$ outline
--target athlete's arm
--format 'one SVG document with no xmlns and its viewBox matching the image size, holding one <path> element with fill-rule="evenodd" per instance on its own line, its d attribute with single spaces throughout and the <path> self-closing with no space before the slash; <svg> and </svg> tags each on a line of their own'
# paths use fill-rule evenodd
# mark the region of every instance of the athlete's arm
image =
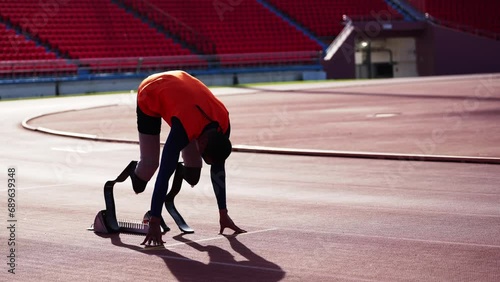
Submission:
<svg viewBox="0 0 500 282">
<path fill-rule="evenodd" d="M 217 200 L 217 203 L 219 210 L 226 209 L 226 182 L 225 165 L 223 164 L 213 164 L 210 171 L 211 175 L 211 180 L 213 187 L 214 192 Z"/>
<path fill-rule="evenodd" d="M 229 217 L 226 202 L 226 181 L 225 164 L 223 163 L 221 164 L 215 164 L 211 165 L 211 179 L 219 210 L 219 214 L 220 218 L 219 220 L 220 226 L 220 233 L 221 235 L 226 227 L 231 229 L 235 231 L 235 233 L 242 233 L 247 232 L 235 225 L 231 218 Z"/>
</svg>

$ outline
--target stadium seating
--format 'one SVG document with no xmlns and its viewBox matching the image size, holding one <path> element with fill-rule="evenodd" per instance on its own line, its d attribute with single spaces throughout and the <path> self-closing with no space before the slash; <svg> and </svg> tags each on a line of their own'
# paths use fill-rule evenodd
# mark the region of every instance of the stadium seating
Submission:
<svg viewBox="0 0 500 282">
<path fill-rule="evenodd" d="M 95 0 L 77 1 L 67 1 L 44 10 L 40 5 L 44 1 L 22 0 L 15 0 L 8 3 L 2 2 L 0 6 L 1 15 L 8 18 L 13 23 L 18 24 L 26 31 L 37 36 L 63 52 L 73 59 L 100 58 L 168 56 L 187 55 L 192 54 L 189 50 L 181 46 L 117 6 L 110 1 Z M 137 62 L 132 62 L 129 68 L 136 68 Z M 203 60 L 192 58 L 201 63 Z M 111 69 L 113 65 L 107 64 Z"/>
<path fill-rule="evenodd" d="M 0 2 L 0 15 L 54 47 L 73 59 L 140 57 L 161 57 L 193 54 L 190 50 L 178 44 L 110 1 L 95 0 L 81 1 L 53 1 L 18 0 Z M 297 59 L 302 51 L 321 51 L 321 46 L 256 1 L 227 1 L 223 0 L 207 1 L 197 1 L 193 0 L 175 1 L 149 0 L 156 6 L 160 8 L 160 12 L 145 11 L 143 0 L 126 0 L 122 2 L 144 14 L 151 19 L 160 22 L 166 18 L 161 13 L 166 13 L 177 22 L 165 26 L 170 33 L 176 35 L 185 42 L 190 43 L 197 34 L 214 44 L 216 54 L 246 54 L 265 53 L 261 60 L 271 62 L 276 59 L 288 61 Z M 285 1 L 273 0 L 279 8 L 296 7 L 295 12 L 299 11 L 301 15 L 309 15 L 311 25 L 318 24 L 318 34 L 337 33 L 341 28 L 341 24 L 332 24 L 336 14 L 340 20 L 341 14 L 366 14 L 385 5 L 369 7 L 362 5 L 358 7 L 350 1 L 344 0 L 335 8 L 326 0 L 315 0 L 316 2 Z M 220 59 L 222 64 L 234 64 L 245 60 L 234 56 Z M 95 64 L 91 62 L 87 64 L 105 70 L 114 67 L 107 63 Z M 129 63 L 131 71 L 138 61 L 128 61 L 120 66 L 120 70 L 126 69 Z M 207 54 L 214 54 L 211 50 L 202 48 L 201 51 Z M 383 0 L 370 0 L 371 2 L 383 3 Z M 327 30 L 327 26 L 334 26 L 333 31 Z M 184 33 L 186 29 L 194 30 L 192 33 Z M 273 57 L 270 53 L 282 53 Z M 193 57 L 191 61 L 202 61 Z M 290 56 L 282 55 L 290 51 Z"/>
<path fill-rule="evenodd" d="M 477 0 L 473 1 L 467 0 L 423 0 L 415 1 L 411 3 L 436 19 L 455 24 L 455 27 L 471 31 L 474 29 L 486 31 L 493 33 L 500 33 L 500 18 L 499 14 L 500 8 L 500 1 L 494 0 Z"/>
<path fill-rule="evenodd" d="M 192 0 L 176 1 L 150 0 L 155 6 L 208 38 L 215 43 L 217 54 L 267 53 L 274 52 L 319 51 L 322 47 L 317 43 L 281 19 L 256 1 L 231 1 L 234 7 L 227 1 L 196 1 Z M 141 0 L 128 0 L 127 2 L 140 11 L 144 11 L 144 5 Z M 160 15 L 148 14 L 153 18 Z M 222 64 L 225 58 L 221 58 Z"/>
<path fill-rule="evenodd" d="M 54 53 L 47 52 L 43 47 L 37 46 L 34 41 L 29 40 L 22 35 L 16 34 L 15 30 L 9 29 L 4 25 L 0 23 L 0 50 L 3 52 L 0 52 L 0 61 L 13 60 L 38 60 L 55 59 L 56 57 Z"/>
<path fill-rule="evenodd" d="M 399 19 L 402 17 L 389 7 L 384 0 L 311 0 L 307 1 L 295 0 L 266 0 L 272 5 L 283 12 L 288 16 L 308 29 L 318 36 L 323 37 L 331 37 L 339 34 L 342 29 L 342 16 L 347 15 L 355 18 L 360 17 L 370 19 L 376 18 L 383 15 L 385 20 L 388 14 L 393 19 Z"/>
<path fill-rule="evenodd" d="M 45 48 L 36 45 L 34 41 L 28 40 L 25 36 L 17 34 L 14 30 L 8 29 L 5 25 L 0 23 L 0 77 L 7 77 L 15 75 L 20 77 L 24 74 L 28 75 L 33 73 L 42 75 L 45 74 L 72 74 L 76 73 L 76 66 L 66 63 L 66 61 L 62 59 L 57 59 L 55 53 L 46 51 Z M 44 63 L 34 63 L 34 61 L 44 61 Z M 20 63 L 17 61 L 25 61 L 30 63 Z"/>
<path fill-rule="evenodd" d="M 257 61 L 267 64 L 302 61 L 306 61 L 323 48 L 318 43 L 269 10 L 256 0 L 191 0 L 175 1 L 153 0 L 92 0 L 80 1 L 58 0 L 18 0 L 0 2 L 0 21 L 11 25 L 21 27 L 28 36 L 21 35 L 0 23 L 0 61 L 3 70 L 16 68 L 18 72 L 29 70 L 42 72 L 51 67 L 46 64 L 12 64 L 21 61 L 51 61 L 57 72 L 76 73 L 76 65 L 81 68 L 89 67 L 93 71 L 134 71 L 139 68 L 151 70 L 167 65 L 171 68 L 187 66 L 252 66 Z M 269 4 L 322 39 L 335 37 L 342 29 L 341 19 L 344 14 L 354 18 L 372 19 L 378 15 L 390 15 L 393 20 L 402 18 L 382 0 L 260 0 Z M 497 13 L 500 4 L 493 0 L 407 0 L 418 8 L 438 19 L 476 28 L 500 33 L 500 23 Z M 120 7 L 122 3 L 126 7 L 156 25 L 149 24 Z M 203 59 L 192 52 L 221 55 Z M 59 53 L 63 58 L 74 59 L 70 62 L 57 57 Z M 146 3 L 151 3 L 159 9 L 153 9 Z"/>
</svg>

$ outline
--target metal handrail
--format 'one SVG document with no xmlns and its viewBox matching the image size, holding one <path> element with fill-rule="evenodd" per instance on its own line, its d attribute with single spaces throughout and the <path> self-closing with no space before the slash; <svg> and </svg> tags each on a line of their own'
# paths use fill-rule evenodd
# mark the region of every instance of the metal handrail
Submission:
<svg viewBox="0 0 500 282">
<path fill-rule="evenodd" d="M 309 65 L 319 65 L 322 57 L 322 53 L 318 51 L 298 51 L 296 52 L 274 52 L 260 53 L 226 54 L 218 55 L 218 60 L 214 61 L 210 61 L 211 55 L 158 56 L 152 57 L 130 57 L 108 58 L 62 59 L 38 60 L 16 60 L 0 61 L 0 74 L 14 76 L 17 74 L 29 75 L 31 73 L 35 75 L 42 73 L 55 73 L 59 72 L 76 74 L 80 72 L 97 72 L 101 71 L 114 73 L 127 72 L 140 73 L 152 70 L 171 69 L 218 69 L 251 66 L 264 66 L 268 65 L 275 66 Z"/>
</svg>

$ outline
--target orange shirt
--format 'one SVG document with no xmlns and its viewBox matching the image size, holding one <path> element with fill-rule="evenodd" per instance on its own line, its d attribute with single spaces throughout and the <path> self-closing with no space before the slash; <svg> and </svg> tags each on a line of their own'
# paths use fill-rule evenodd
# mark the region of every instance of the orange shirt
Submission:
<svg viewBox="0 0 500 282">
<path fill-rule="evenodd" d="M 142 81 L 138 89 L 137 102 L 140 109 L 147 115 L 155 117 L 162 117 L 170 126 L 172 117 L 177 117 L 183 125 L 189 140 L 197 139 L 207 125 L 212 121 L 218 122 L 223 131 L 227 131 L 229 124 L 229 114 L 226 108 L 201 81 L 183 71 L 169 71 L 151 75 Z M 199 106 L 207 116 L 204 115 L 197 106 Z"/>
</svg>

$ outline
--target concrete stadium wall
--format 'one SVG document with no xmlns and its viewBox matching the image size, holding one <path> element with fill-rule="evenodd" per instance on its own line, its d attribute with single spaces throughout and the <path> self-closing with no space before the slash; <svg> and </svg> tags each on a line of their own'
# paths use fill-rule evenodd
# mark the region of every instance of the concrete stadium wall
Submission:
<svg viewBox="0 0 500 282">
<path fill-rule="evenodd" d="M 16 98 L 33 97 L 54 96 L 56 92 L 56 84 L 51 82 L 52 83 L 36 83 L 14 84 L 0 84 L 0 99 Z"/>
<path fill-rule="evenodd" d="M 0 84 L 0 99 L 34 97 L 81 94 L 89 93 L 119 91 L 125 91 L 136 90 L 143 78 L 124 78 L 122 79 L 107 79 L 87 80 L 48 82 L 37 82 L 10 84 Z M 228 86 L 236 84 L 242 84 L 264 82 L 296 81 L 301 80 L 322 80 L 326 79 L 326 74 L 322 71 L 285 71 L 281 72 L 249 73 L 230 74 L 202 75 L 195 76 L 209 86 Z"/>
<path fill-rule="evenodd" d="M 142 79 L 138 78 L 131 79 L 122 79 L 100 80 L 76 81 L 59 82 L 59 95 L 64 95 L 86 93 L 91 93 L 113 91 L 129 90 L 137 88 Z"/>
<path fill-rule="evenodd" d="M 423 76 L 464 74 L 487 73 L 493 73 L 500 72 L 500 41 L 463 32 L 440 26 L 428 25 L 428 28 L 422 36 L 417 39 L 418 62 L 419 74 Z"/>
<path fill-rule="evenodd" d="M 470 74 L 475 73 L 489 73 L 500 72 L 500 41 L 474 35 L 458 31 L 443 27 L 434 27 L 435 52 L 434 61 L 435 66 L 434 73 L 438 75 Z"/>
</svg>

